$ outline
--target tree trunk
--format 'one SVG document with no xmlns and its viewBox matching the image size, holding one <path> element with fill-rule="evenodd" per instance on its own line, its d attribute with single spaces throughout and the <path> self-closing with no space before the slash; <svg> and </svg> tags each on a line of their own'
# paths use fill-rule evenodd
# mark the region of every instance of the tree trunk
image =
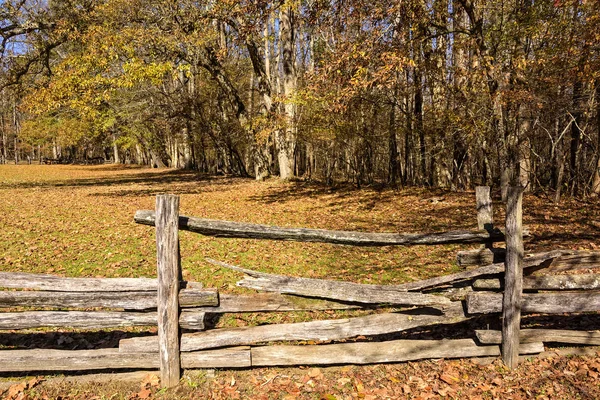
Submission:
<svg viewBox="0 0 600 400">
<path fill-rule="evenodd" d="M 578 79 L 573 83 L 572 110 L 573 121 L 571 127 L 570 154 L 570 161 L 569 165 L 570 169 L 571 189 L 571 194 L 576 195 L 578 190 L 579 168 L 578 157 L 581 138 L 582 108 L 583 83 Z"/>
<path fill-rule="evenodd" d="M 397 142 L 396 135 L 396 100 L 398 96 L 398 85 L 395 84 L 394 95 L 390 109 L 388 133 L 389 162 L 388 171 L 388 183 L 393 186 L 396 186 L 399 173 L 399 166 Z"/>
<path fill-rule="evenodd" d="M 115 133 L 113 131 L 112 136 L 113 152 L 114 162 L 115 164 L 119 164 L 121 162 L 119 154 L 119 149 L 117 143 L 117 138 Z"/>
<path fill-rule="evenodd" d="M 530 185 L 531 167 L 531 152 L 529 146 L 529 141 L 525 140 L 522 144 L 518 145 L 520 147 L 519 156 L 519 184 L 523 187 L 526 192 L 531 189 Z M 526 137 L 530 128 L 530 122 L 528 118 L 522 118 L 520 125 L 520 133 L 521 137 Z"/>
<path fill-rule="evenodd" d="M 414 127 L 419 139 L 419 181 L 424 182 L 427 176 L 426 163 L 426 148 L 423 118 L 423 107 L 422 78 L 419 70 L 415 69 L 414 74 L 414 86 L 415 90 L 414 97 L 414 109 L 413 109 L 415 121 Z M 420 49 L 416 50 L 420 52 Z"/>
<path fill-rule="evenodd" d="M 18 164 L 19 160 L 19 137 L 18 139 L 20 129 L 20 125 L 17 112 L 16 105 L 15 103 L 14 105 L 13 111 L 14 133 L 14 156 L 15 164 Z"/>
<path fill-rule="evenodd" d="M 296 123 L 295 119 L 296 109 L 294 95 L 295 97 L 296 89 L 295 46 L 295 37 L 294 14 L 291 8 L 285 8 L 281 13 L 281 37 L 280 50 L 281 52 L 283 89 L 285 98 L 284 102 L 285 128 L 282 130 L 277 130 L 277 145 L 280 174 L 280 178 L 284 180 L 290 179 L 295 175 L 294 160 L 296 129 Z"/>
<path fill-rule="evenodd" d="M 6 130 L 4 114 L 0 114 L 0 118 L 1 118 L 0 122 L 1 124 L 0 129 L 2 129 L 2 159 L 0 163 L 1 164 L 7 163 L 6 162 L 8 158 L 8 140 Z"/>
<path fill-rule="evenodd" d="M 600 79 L 597 79 L 595 83 L 595 91 L 596 113 L 597 140 L 596 145 L 596 167 L 593 174 L 593 179 L 591 191 L 592 196 L 598 196 L 600 193 Z"/>
</svg>

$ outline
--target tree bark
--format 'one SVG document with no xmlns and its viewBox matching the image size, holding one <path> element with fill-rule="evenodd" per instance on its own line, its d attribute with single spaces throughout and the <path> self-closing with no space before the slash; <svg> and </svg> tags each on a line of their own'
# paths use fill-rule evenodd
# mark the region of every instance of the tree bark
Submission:
<svg viewBox="0 0 600 400">
<path fill-rule="evenodd" d="M 448 315 L 414 315 L 395 313 L 386 313 L 346 319 L 326 320 L 297 323 L 265 325 L 249 327 L 226 328 L 188 334 L 183 335 L 181 341 L 181 350 L 185 352 L 223 347 L 280 341 L 329 341 L 353 338 L 359 336 L 369 336 L 387 334 L 430 325 L 458 323 L 469 319 L 464 313 L 460 303 L 452 308 L 453 312 Z M 119 347 L 122 352 L 141 352 L 158 351 L 158 341 L 154 335 L 149 337 L 125 339 L 120 341 Z"/>
<path fill-rule="evenodd" d="M 479 346 L 471 339 L 459 339 L 455 340 L 400 340 L 384 342 L 366 343 L 350 343 L 315 346 L 267 346 L 252 348 L 252 366 L 322 365 L 339 364 L 367 364 L 411 361 L 425 359 L 480 357 L 498 356 L 500 352 L 499 346 Z M 529 343 L 521 346 L 519 350 L 521 354 L 534 354 L 542 352 L 544 348 L 542 343 Z"/>
<path fill-rule="evenodd" d="M 179 214 L 179 197 L 172 195 L 159 195 L 156 199 L 156 235 L 157 257 L 158 289 L 157 303 L 158 323 L 158 335 L 160 354 L 161 386 L 166 387 L 172 387 L 177 385 L 181 376 L 179 346 L 179 283 L 181 272 L 179 250 L 178 228 Z"/>
<path fill-rule="evenodd" d="M 503 311 L 502 328 L 502 358 L 507 367 L 514 369 L 518 364 L 519 331 L 520 327 L 523 278 L 523 259 L 524 255 L 522 225 L 522 205 L 523 189 L 519 187 L 511 187 L 508 192 L 508 196 L 506 216 L 506 255 L 505 286 L 502 307 Z"/>
<path fill-rule="evenodd" d="M 203 235 L 219 237 L 264 239 L 275 240 L 289 240 L 307 242 L 317 242 L 361 246 L 414 245 L 434 245 L 454 243 L 482 243 L 504 241 L 504 235 L 500 230 L 484 231 L 453 231 L 433 233 L 369 233 L 345 231 L 332 231 L 321 229 L 295 228 L 284 228 L 275 226 L 206 219 L 194 217 L 180 216 L 179 223 L 179 229 L 195 232 Z M 135 222 L 146 225 L 155 226 L 155 212 L 148 210 L 138 210 L 134 217 Z"/>
<path fill-rule="evenodd" d="M 289 7 L 285 7 L 281 12 L 280 16 L 281 28 L 281 41 L 280 46 L 282 54 L 281 60 L 282 62 L 282 74 L 284 101 L 285 128 L 277 131 L 278 157 L 280 173 L 280 178 L 286 180 L 295 177 L 294 159 L 296 136 L 296 107 L 295 103 L 296 85 L 297 76 L 295 64 L 295 32 L 294 11 Z"/>
</svg>

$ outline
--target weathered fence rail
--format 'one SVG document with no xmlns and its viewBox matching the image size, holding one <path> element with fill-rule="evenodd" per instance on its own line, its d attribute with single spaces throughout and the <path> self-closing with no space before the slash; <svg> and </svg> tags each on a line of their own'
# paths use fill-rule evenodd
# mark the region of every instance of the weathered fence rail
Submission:
<svg viewBox="0 0 600 400">
<path fill-rule="evenodd" d="M 235 238 L 299 241 L 304 242 L 316 242 L 356 246 L 425 245 L 437 245 L 455 243 L 480 243 L 504 241 L 504 235 L 499 230 L 453 231 L 434 233 L 411 234 L 391 233 L 371 233 L 299 228 L 285 228 L 267 225 L 253 224 L 179 216 L 179 229 L 195 232 L 207 236 Z M 146 210 L 141 210 L 136 212 L 134 219 L 137 223 L 155 226 L 156 215 L 154 211 Z"/>
<path fill-rule="evenodd" d="M 157 226 L 158 279 L 136 278 L 62 278 L 49 275 L 0 272 L 0 308 L 28 307 L 27 311 L 0 312 L 0 329 L 24 329 L 46 327 L 106 328 L 128 326 L 158 326 L 158 335 L 122 339 L 118 349 L 82 350 L 0 350 L 0 372 L 91 370 L 129 368 L 161 369 L 161 380 L 164 386 L 177 385 L 181 368 L 233 368 L 259 366 L 354 364 L 409 361 L 430 358 L 459 358 L 503 355 L 507 365 L 515 367 L 519 355 L 541 353 L 544 349 L 543 343 L 552 342 L 592 345 L 600 345 L 600 333 L 551 329 L 521 329 L 516 313 L 580 313 L 600 310 L 600 294 L 593 291 L 600 286 L 600 275 L 587 271 L 583 274 L 563 274 L 570 271 L 600 268 L 600 253 L 562 250 L 524 255 L 520 231 L 520 202 L 513 196 L 509 205 L 506 235 L 494 228 L 492 206 L 488 188 L 477 188 L 478 230 L 429 234 L 370 233 L 278 227 L 178 216 L 178 197 L 165 195 L 157 197 L 157 211 L 137 211 L 135 222 Z M 458 264 L 472 269 L 448 275 L 399 285 L 372 285 L 270 274 L 213 260 L 206 261 L 218 266 L 231 269 L 245 275 L 238 285 L 268 293 L 237 295 L 220 293 L 199 283 L 183 281 L 181 275 L 178 235 L 180 228 L 214 237 L 307 241 L 359 246 L 432 245 L 451 243 L 480 243 L 485 247 L 458 253 Z M 370 314 L 351 318 L 206 330 L 204 319 L 207 314 L 352 309 L 372 310 Z M 450 326 L 490 313 L 504 313 L 504 331 L 475 331 L 471 338 L 447 340 L 402 340 L 370 341 L 391 334 L 440 325 Z M 493 247 L 494 243 L 505 240 L 508 250 Z"/>
</svg>

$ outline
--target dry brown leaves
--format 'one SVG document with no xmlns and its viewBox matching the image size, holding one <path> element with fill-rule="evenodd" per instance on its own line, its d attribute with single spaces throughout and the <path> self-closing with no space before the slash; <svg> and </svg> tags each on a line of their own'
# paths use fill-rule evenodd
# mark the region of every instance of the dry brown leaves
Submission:
<svg viewBox="0 0 600 400">
<path fill-rule="evenodd" d="M 284 183 L 275 180 L 259 183 L 247 179 L 202 177 L 190 172 L 145 169 L 116 166 L 0 166 L 0 270 L 38 272 L 72 276 L 155 276 L 155 254 L 152 229 L 131 222 L 136 209 L 153 209 L 155 194 L 167 192 L 181 195 L 181 214 L 210 218 L 298 227 L 387 232 L 424 232 L 474 228 L 477 220 L 473 192 L 457 193 L 423 189 L 383 190 L 343 187 L 331 188 L 302 182 Z M 600 398 L 597 381 L 600 362 L 598 358 L 557 358 L 524 362 L 516 371 L 505 371 L 498 361 L 483 367 L 467 361 L 428 361 L 404 364 L 355 367 L 264 369 L 217 372 L 216 377 L 192 380 L 175 390 L 160 391 L 152 380 L 129 388 L 122 398 L 183 398 L 322 399 L 472 398 L 526 399 Z M 325 277 L 368 283 L 398 283 L 455 272 L 455 254 L 466 247 L 455 246 L 367 249 L 299 243 L 212 239 L 185 232 L 180 235 L 184 276 L 218 288 L 223 292 L 235 291 L 236 274 L 206 264 L 203 258 L 208 257 L 264 271 L 300 276 Z M 597 202 L 583 204 L 568 199 L 556 206 L 547 198 L 527 194 L 524 203 L 524 221 L 535 236 L 526 244 L 526 250 L 539 251 L 558 248 L 597 249 L 599 242 L 600 206 Z M 59 394 L 45 391 L 45 386 L 32 381 L 16 386 L 2 395 L 8 398 L 74 398 L 113 397 L 115 389 L 60 388 Z M 494 202 L 496 221 L 503 221 L 503 205 Z"/>
</svg>

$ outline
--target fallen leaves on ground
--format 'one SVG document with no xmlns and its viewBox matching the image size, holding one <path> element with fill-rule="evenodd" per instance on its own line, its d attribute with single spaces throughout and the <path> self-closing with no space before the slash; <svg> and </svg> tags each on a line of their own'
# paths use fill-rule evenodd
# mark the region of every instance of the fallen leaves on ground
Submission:
<svg viewBox="0 0 600 400">
<path fill-rule="evenodd" d="M 136 209 L 153 209 L 156 193 L 167 192 L 181 195 L 181 213 L 200 217 L 297 227 L 384 232 L 427 232 L 476 228 L 476 212 L 473 192 L 458 193 L 416 188 L 398 190 L 341 186 L 333 188 L 306 182 L 280 182 L 275 180 L 259 183 L 247 179 L 202 176 L 192 172 L 112 166 L 0 166 L 0 270 L 48 273 L 67 276 L 155 276 L 155 253 L 153 229 L 131 222 Z M 245 371 L 218 371 L 214 379 L 205 376 L 185 381 L 177 389 L 159 390 L 156 377 L 128 387 L 45 384 L 22 382 L 9 388 L 2 396 L 12 399 L 39 398 L 85 399 L 118 396 L 134 399 L 157 398 L 260 399 L 382 399 L 477 398 L 526 399 L 600 398 L 597 380 L 600 370 L 600 357 L 560 357 L 525 362 L 515 371 L 506 371 L 498 361 L 483 367 L 468 361 L 427 361 L 390 365 L 307 368 L 254 369 Z M 238 291 L 235 273 L 206 265 L 204 256 L 267 272 L 369 283 L 399 283 L 456 272 L 455 254 L 467 246 L 357 248 L 330 245 L 235 239 L 213 239 L 186 232 L 181 233 L 181 255 L 186 278 L 228 291 Z M 558 248 L 595 250 L 600 237 L 600 202 L 582 204 L 569 198 L 557 205 L 542 196 L 527 194 L 524 201 L 524 221 L 534 235 L 526 244 L 527 251 L 540 251 Z M 49 331 L 38 334 L 9 332 L 0 335 L 0 346 L 35 347 L 50 339 L 51 347 L 75 349 L 114 346 L 127 332 L 81 334 Z M 271 322 L 291 322 L 292 318 L 311 319 L 311 313 L 273 315 Z M 262 323 L 252 315 L 230 319 L 231 324 L 246 325 Z M 503 221 L 504 212 L 502 203 L 494 201 L 495 221 Z M 597 319 L 585 315 L 585 327 L 598 323 Z M 446 337 L 457 334 L 450 329 L 441 332 Z M 420 335 L 434 335 L 427 329 Z"/>
</svg>

